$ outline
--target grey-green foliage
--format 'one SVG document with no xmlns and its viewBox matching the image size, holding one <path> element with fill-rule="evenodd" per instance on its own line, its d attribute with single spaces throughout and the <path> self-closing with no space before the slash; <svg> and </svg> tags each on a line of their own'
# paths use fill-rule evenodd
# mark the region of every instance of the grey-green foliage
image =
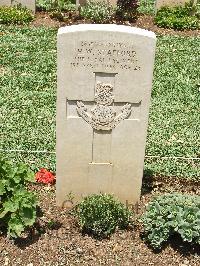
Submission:
<svg viewBox="0 0 200 266">
<path fill-rule="evenodd" d="M 33 192 L 29 192 L 26 188 L 27 183 L 34 180 L 34 176 L 33 172 L 29 170 L 27 166 L 23 164 L 19 164 L 15 166 L 11 163 L 0 157 L 0 222 L 1 228 L 5 227 L 9 236 L 13 237 L 17 237 L 21 235 L 25 228 L 34 224 L 36 217 L 36 197 Z"/>
<path fill-rule="evenodd" d="M 97 1 L 91 0 L 87 2 L 85 6 L 81 7 L 80 12 L 80 14 L 83 18 L 92 20 L 93 22 L 98 23 L 105 23 L 109 21 L 113 15 L 114 13 L 114 8 L 108 2 L 104 1 Z"/>
<path fill-rule="evenodd" d="M 175 233 L 178 233 L 184 241 L 191 242 L 200 243 L 200 196 L 185 195 L 176 193 L 172 194 L 167 194 L 159 196 L 149 203 L 146 212 L 141 219 L 143 223 L 146 238 L 150 243 L 152 247 L 156 248 L 160 248 L 163 242 L 167 241 L 168 238 Z"/>
<path fill-rule="evenodd" d="M 115 231 L 116 227 L 122 228 L 126 228 L 130 222 L 131 213 L 128 208 L 118 201 L 111 195 L 103 194 L 94 194 L 84 198 L 82 202 L 77 206 L 76 213 L 79 220 L 79 224 L 82 230 L 92 234 L 96 237 L 105 237 L 109 235 Z"/>
</svg>

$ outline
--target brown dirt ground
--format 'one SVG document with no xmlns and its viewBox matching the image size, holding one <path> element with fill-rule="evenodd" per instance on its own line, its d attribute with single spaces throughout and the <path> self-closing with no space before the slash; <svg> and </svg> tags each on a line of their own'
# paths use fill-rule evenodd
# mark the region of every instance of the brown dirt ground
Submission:
<svg viewBox="0 0 200 266">
<path fill-rule="evenodd" d="M 172 29 L 168 29 L 160 28 L 155 25 L 154 24 L 153 17 L 148 15 L 140 15 L 136 21 L 132 23 L 125 21 L 124 22 L 120 21 L 113 20 L 109 23 L 122 24 L 130 26 L 138 27 L 149 30 L 154 32 L 158 35 L 164 35 L 168 34 L 170 35 L 191 36 L 200 36 L 200 30 L 193 30 L 177 31 Z M 72 14 L 70 18 L 64 22 L 59 22 L 58 20 L 52 19 L 50 17 L 48 13 L 42 12 L 37 12 L 34 20 L 31 24 L 30 26 L 33 27 L 43 26 L 50 27 L 54 27 L 58 28 L 62 26 L 85 23 L 92 23 L 88 20 L 82 20 Z"/>
<path fill-rule="evenodd" d="M 178 236 L 173 236 L 163 247 L 161 251 L 153 251 L 142 238 L 141 233 L 142 229 L 140 224 L 136 222 L 134 228 L 130 226 L 127 230 L 119 230 L 108 239 L 97 240 L 88 235 L 82 234 L 77 225 L 77 220 L 71 215 L 69 210 L 56 207 L 55 200 L 55 186 L 49 186 L 37 184 L 30 188 L 36 191 L 39 197 L 40 211 L 40 215 L 35 226 L 32 230 L 28 230 L 23 236 L 15 241 L 8 239 L 4 233 L 0 234 L 0 265 L 16 265 L 29 266 L 50 265 L 54 266 L 59 265 L 106 265 L 110 266 L 115 265 L 147 266 L 145 265 L 195 266 L 200 265 L 200 245 L 184 244 Z M 145 177 L 144 179 L 141 200 L 139 204 L 135 210 L 138 218 L 142 212 L 143 213 L 146 205 L 156 194 L 167 192 L 182 192 L 200 195 L 200 182 L 185 181 L 173 178 L 155 178 Z"/>
</svg>

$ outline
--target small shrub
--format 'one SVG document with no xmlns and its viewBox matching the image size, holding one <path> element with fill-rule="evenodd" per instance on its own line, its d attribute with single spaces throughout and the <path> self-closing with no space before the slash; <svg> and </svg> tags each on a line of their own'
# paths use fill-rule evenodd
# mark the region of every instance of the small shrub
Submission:
<svg viewBox="0 0 200 266">
<path fill-rule="evenodd" d="M 74 4 L 69 0 L 39 0 L 38 3 L 39 9 L 51 12 L 49 14 L 52 19 L 55 19 L 59 21 L 64 21 L 71 17 L 73 13 L 76 9 L 76 5 Z"/>
<path fill-rule="evenodd" d="M 155 23 L 160 27 L 167 28 L 171 28 L 179 30 L 192 29 L 192 30 L 200 28 L 199 11 L 198 6 L 191 3 L 186 3 L 186 5 L 184 6 L 167 7 L 163 7 L 159 10 L 158 11 L 155 18 Z"/>
<path fill-rule="evenodd" d="M 118 16 L 123 19 L 128 20 L 132 20 L 136 19 L 137 15 L 137 8 L 139 7 L 138 2 L 138 0 L 118 0 L 117 3 L 117 16 Z"/>
<path fill-rule="evenodd" d="M 155 0 L 139 0 L 139 3 L 138 12 L 142 14 L 149 14 L 154 15 L 155 13 Z"/>
<path fill-rule="evenodd" d="M 36 198 L 34 194 L 26 189 L 26 184 L 31 181 L 34 181 L 34 174 L 23 164 L 19 164 L 14 167 L 11 163 L 4 160 L 5 159 L 0 158 L 0 222 L 1 226 L 7 229 L 8 235 L 14 238 L 20 236 L 27 226 L 31 226 L 34 224 L 36 217 Z"/>
<path fill-rule="evenodd" d="M 175 233 L 178 233 L 184 241 L 191 242 L 195 242 L 200 244 L 200 196 L 195 196 L 178 194 L 174 193 L 175 194 L 167 194 L 157 197 L 156 199 L 149 203 L 146 212 L 141 219 L 144 226 L 144 230 L 146 238 L 154 248 L 160 248 L 163 242 L 167 241 L 168 238 Z"/>
<path fill-rule="evenodd" d="M 70 11 L 74 11 L 76 10 L 76 6 L 75 3 L 72 3 L 76 1 L 73 1 L 73 2 L 69 0 L 38 0 L 37 2 L 37 6 L 40 10 L 49 11 L 66 11 L 66 12 Z"/>
<path fill-rule="evenodd" d="M 92 20 L 93 22 L 98 23 L 104 23 L 109 22 L 109 21 L 112 17 L 114 13 L 114 9 L 108 2 L 104 1 L 95 1 L 91 0 L 87 2 L 86 5 L 80 8 L 80 14 L 83 18 Z"/>
<path fill-rule="evenodd" d="M 96 195 L 94 194 L 84 198 L 82 202 L 78 205 L 76 211 L 81 229 L 86 232 L 92 234 L 96 237 L 100 237 L 100 238 L 108 236 L 115 231 L 116 227 L 122 228 L 126 228 L 130 221 L 131 212 L 121 203 L 115 200 L 113 196 L 104 194 Z"/>
<path fill-rule="evenodd" d="M 52 10 L 52 6 L 53 2 L 52 0 L 36 0 L 36 5 L 38 10 L 47 11 L 48 11 Z"/>
<path fill-rule="evenodd" d="M 26 8 L 19 5 L 17 6 L 0 6 L 0 24 L 26 24 L 32 21 L 34 17 L 31 11 Z"/>
</svg>

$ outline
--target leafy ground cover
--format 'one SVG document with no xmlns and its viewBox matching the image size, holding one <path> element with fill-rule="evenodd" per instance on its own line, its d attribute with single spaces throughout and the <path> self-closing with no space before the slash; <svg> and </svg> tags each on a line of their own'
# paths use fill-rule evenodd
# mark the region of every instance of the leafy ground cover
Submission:
<svg viewBox="0 0 200 266">
<path fill-rule="evenodd" d="M 39 150 L 55 151 L 55 130 L 56 96 L 56 29 L 41 27 L 37 28 L 0 26 L 1 41 L 0 46 L 1 53 L 0 66 L 0 80 L 1 84 L 0 97 L 2 127 L 1 128 L 1 152 L 7 157 L 16 161 L 26 161 L 34 170 L 44 167 L 55 170 L 55 154 L 19 152 L 3 152 L 2 150 Z M 198 111 L 200 106 L 199 91 L 199 83 L 198 58 L 200 43 L 200 37 L 164 36 L 158 36 L 151 107 L 147 142 L 146 155 L 165 156 L 192 157 L 199 158 L 199 122 L 200 116 Z M 159 175 L 198 179 L 198 160 L 191 160 L 173 159 L 165 160 L 158 158 L 147 158 L 145 162 L 146 175 Z"/>
</svg>

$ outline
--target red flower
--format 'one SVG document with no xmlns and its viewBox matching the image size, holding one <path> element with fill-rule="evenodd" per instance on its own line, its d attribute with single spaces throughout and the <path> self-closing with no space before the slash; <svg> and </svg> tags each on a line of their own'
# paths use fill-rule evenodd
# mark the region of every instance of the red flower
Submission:
<svg viewBox="0 0 200 266">
<path fill-rule="evenodd" d="M 41 168 L 35 175 L 35 180 L 40 183 L 49 184 L 53 184 L 55 182 L 55 178 L 56 178 L 54 174 L 46 169 L 45 168 Z"/>
</svg>

